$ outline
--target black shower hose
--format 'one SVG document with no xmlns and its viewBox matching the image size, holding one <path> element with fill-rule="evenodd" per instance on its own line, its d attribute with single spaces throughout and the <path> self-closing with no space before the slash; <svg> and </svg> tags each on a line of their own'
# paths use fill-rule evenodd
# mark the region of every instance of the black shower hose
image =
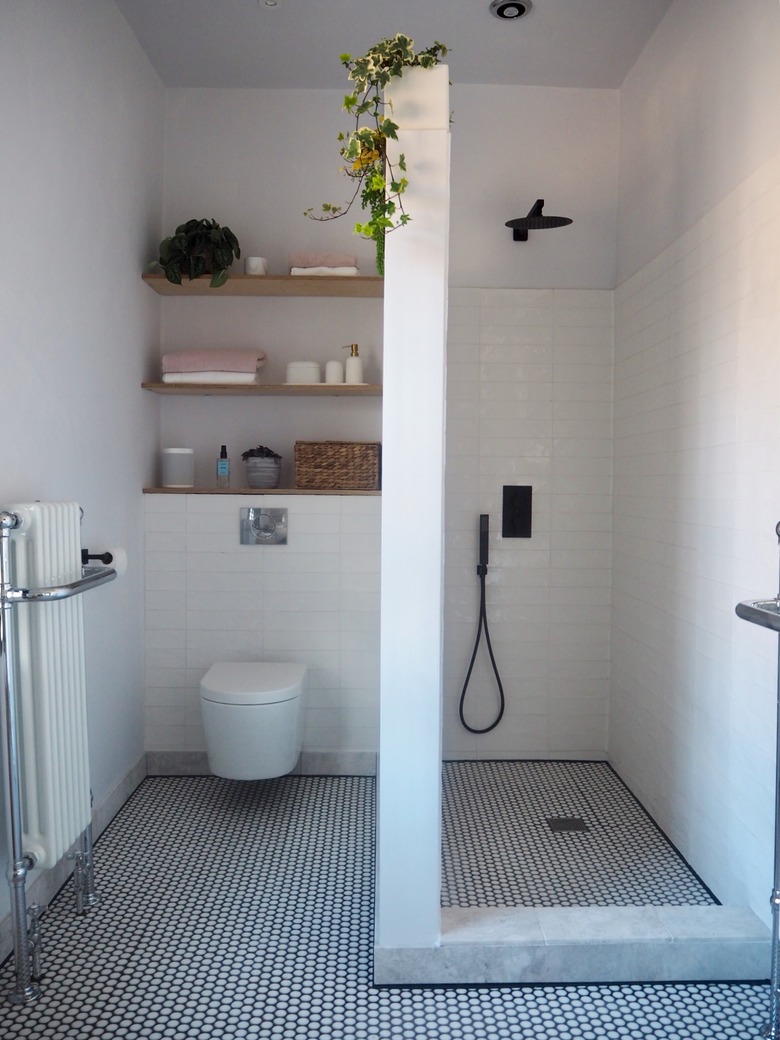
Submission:
<svg viewBox="0 0 780 1040">
<path fill-rule="evenodd" d="M 459 714 L 460 720 L 465 729 L 474 734 L 482 734 L 490 732 L 497 727 L 503 716 L 505 709 L 505 696 L 502 683 L 492 648 L 489 631 L 486 606 L 486 583 L 487 565 L 479 564 L 477 570 L 480 580 L 480 597 L 479 620 L 476 639 L 461 695 L 459 705 Z M 484 728 L 475 728 L 467 723 L 464 714 L 464 709 L 467 690 L 477 655 L 483 630 L 485 635 L 486 642 L 499 693 L 499 708 L 497 716 L 492 723 Z"/>
</svg>

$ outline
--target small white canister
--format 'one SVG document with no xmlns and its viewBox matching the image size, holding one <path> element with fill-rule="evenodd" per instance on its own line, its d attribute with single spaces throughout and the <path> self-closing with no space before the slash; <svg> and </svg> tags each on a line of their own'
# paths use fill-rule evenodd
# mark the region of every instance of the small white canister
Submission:
<svg viewBox="0 0 780 1040">
<path fill-rule="evenodd" d="M 315 384 L 321 382 L 321 367 L 319 363 L 310 361 L 297 361 L 288 363 L 286 370 L 286 382 L 289 384 Z"/>
<path fill-rule="evenodd" d="M 245 257 L 245 274 L 256 276 L 264 276 L 268 274 L 268 259 L 261 257 Z"/>
<path fill-rule="evenodd" d="M 328 384 L 340 384 L 344 382 L 344 366 L 342 362 L 338 360 L 331 360 L 326 362 L 325 371 L 325 382 Z"/>
<path fill-rule="evenodd" d="M 162 448 L 162 487 L 173 488 L 189 488 L 194 487 L 194 450 L 189 448 Z"/>
</svg>

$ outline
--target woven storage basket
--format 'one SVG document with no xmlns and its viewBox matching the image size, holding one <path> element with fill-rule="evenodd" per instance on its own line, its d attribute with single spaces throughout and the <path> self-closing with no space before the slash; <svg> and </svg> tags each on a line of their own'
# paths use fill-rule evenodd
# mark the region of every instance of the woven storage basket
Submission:
<svg viewBox="0 0 780 1040">
<path fill-rule="evenodd" d="M 295 478 L 296 487 L 303 489 L 332 490 L 378 490 L 380 486 L 380 466 L 381 444 L 372 442 L 334 441 L 317 442 L 307 441 L 297 441 L 294 446 Z"/>
</svg>

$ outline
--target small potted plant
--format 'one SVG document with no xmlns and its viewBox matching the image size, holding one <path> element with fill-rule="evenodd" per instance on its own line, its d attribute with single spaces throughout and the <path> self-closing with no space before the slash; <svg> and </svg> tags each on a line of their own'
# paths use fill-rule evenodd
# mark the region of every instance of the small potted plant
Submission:
<svg viewBox="0 0 780 1040">
<path fill-rule="evenodd" d="M 438 64 L 449 49 L 437 41 L 430 47 L 415 53 L 413 40 L 401 33 L 392 38 L 383 38 L 362 57 L 354 60 L 349 53 L 340 56 L 355 90 L 344 98 L 343 109 L 355 117 L 353 131 L 339 134 L 340 153 L 347 163 L 342 169 L 355 183 L 354 194 L 344 206 L 325 202 L 317 215 L 311 207 L 305 214 L 313 219 L 323 221 L 346 215 L 359 196 L 362 208 L 368 211 L 368 218 L 354 224 L 355 233 L 374 241 L 376 248 L 377 268 L 380 274 L 384 274 L 384 241 L 386 233 L 405 225 L 411 219 L 404 209 L 402 197 L 408 185 L 405 157 L 402 152 L 394 164 L 387 155 L 387 140 L 397 138 L 398 125 L 386 114 L 387 103 L 382 94 L 392 77 L 401 77 L 406 67 L 430 68 Z"/>
<path fill-rule="evenodd" d="M 251 488 L 277 488 L 279 484 L 281 463 L 282 457 L 270 448 L 259 445 L 242 453 L 241 458 L 246 463 L 247 486 Z"/>
<path fill-rule="evenodd" d="M 221 227 L 215 220 L 193 219 L 178 226 L 174 234 L 163 239 L 159 248 L 159 264 L 169 281 L 175 284 L 181 284 L 183 274 L 192 280 L 207 272 L 212 274 L 210 286 L 216 288 L 224 284 L 228 275 L 228 270 L 234 259 L 240 257 L 240 247 L 237 239 L 229 227 Z"/>
</svg>

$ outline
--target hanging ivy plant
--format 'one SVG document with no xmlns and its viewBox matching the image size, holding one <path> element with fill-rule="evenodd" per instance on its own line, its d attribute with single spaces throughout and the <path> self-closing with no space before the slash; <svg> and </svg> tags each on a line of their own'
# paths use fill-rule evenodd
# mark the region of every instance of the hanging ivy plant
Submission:
<svg viewBox="0 0 780 1040">
<path fill-rule="evenodd" d="M 447 54 L 448 48 L 437 41 L 430 47 L 415 54 L 413 40 L 401 33 L 392 38 L 383 38 L 362 57 L 355 59 L 349 54 L 339 56 L 353 85 L 353 92 L 345 96 L 342 108 L 355 118 L 354 129 L 339 135 L 340 153 L 346 164 L 341 170 L 355 182 L 354 194 L 344 205 L 324 203 L 317 214 L 312 207 L 305 214 L 315 220 L 324 221 L 347 215 L 357 199 L 368 216 L 354 225 L 355 233 L 375 242 L 378 273 L 384 274 L 384 242 L 386 234 L 408 223 L 411 218 L 404 208 L 403 196 L 408 186 L 405 157 L 402 152 L 394 163 L 387 155 L 387 140 L 397 140 L 398 126 L 386 112 L 391 106 L 383 98 L 384 89 L 392 78 L 402 76 L 405 67 L 432 68 Z"/>
</svg>

